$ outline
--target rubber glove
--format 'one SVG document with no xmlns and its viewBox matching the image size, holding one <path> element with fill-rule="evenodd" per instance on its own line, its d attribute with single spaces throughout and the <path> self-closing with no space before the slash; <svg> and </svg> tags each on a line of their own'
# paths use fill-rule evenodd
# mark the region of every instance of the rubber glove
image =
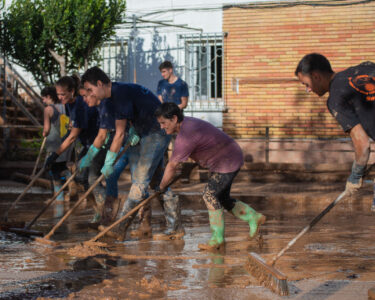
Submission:
<svg viewBox="0 0 375 300">
<path fill-rule="evenodd" d="M 95 157 L 99 151 L 100 149 L 97 148 L 93 145 L 91 145 L 87 153 L 81 160 L 79 166 L 79 170 L 81 173 L 83 169 L 89 167 L 92 161 Z"/>
<path fill-rule="evenodd" d="M 139 142 L 140 138 L 137 133 L 134 127 L 132 125 L 129 130 L 128 137 L 128 141 L 131 146 L 135 146 Z"/>
<path fill-rule="evenodd" d="M 56 161 L 59 156 L 56 152 L 52 152 L 48 158 L 46 159 L 45 164 L 45 168 L 46 170 L 50 170 L 52 166 Z"/>
<path fill-rule="evenodd" d="M 113 165 L 118 154 L 109 150 L 108 149 L 107 154 L 105 160 L 104 166 L 102 167 L 101 172 L 104 176 L 106 178 L 108 178 L 114 171 Z"/>
</svg>

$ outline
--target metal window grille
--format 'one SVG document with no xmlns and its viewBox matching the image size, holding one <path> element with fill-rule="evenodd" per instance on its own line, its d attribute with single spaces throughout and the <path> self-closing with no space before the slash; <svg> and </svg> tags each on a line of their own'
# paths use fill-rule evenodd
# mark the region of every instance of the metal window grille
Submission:
<svg viewBox="0 0 375 300">
<path fill-rule="evenodd" d="M 224 33 L 215 33 L 211 34 L 201 34 L 179 35 L 179 43 L 184 43 L 178 47 L 183 51 L 182 56 L 185 62 L 184 69 L 185 80 L 189 87 L 189 102 L 187 110 L 223 110 L 225 107 L 225 102 L 223 89 L 224 69 L 224 52 L 223 41 Z"/>
<path fill-rule="evenodd" d="M 101 56 L 99 62 L 102 67 L 104 72 L 109 75 L 110 79 L 113 81 L 123 82 L 126 81 L 126 65 L 127 49 L 128 45 L 127 44 L 127 40 L 121 39 L 117 39 L 112 41 L 111 41 L 104 44 L 100 52 Z"/>
</svg>

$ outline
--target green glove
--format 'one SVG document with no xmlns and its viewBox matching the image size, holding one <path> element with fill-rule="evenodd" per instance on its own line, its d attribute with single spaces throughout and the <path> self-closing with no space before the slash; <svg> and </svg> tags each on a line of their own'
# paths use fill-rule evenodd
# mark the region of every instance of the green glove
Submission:
<svg viewBox="0 0 375 300">
<path fill-rule="evenodd" d="M 83 169 L 89 167 L 92 161 L 95 157 L 99 151 L 100 150 L 93 145 L 91 145 L 86 155 L 81 159 L 79 167 L 79 171 L 82 172 Z"/>
<path fill-rule="evenodd" d="M 118 154 L 109 150 L 108 149 L 107 154 L 105 160 L 104 166 L 102 167 L 101 172 L 104 176 L 106 178 L 108 178 L 114 171 L 113 165 L 116 159 L 117 155 Z"/>
<path fill-rule="evenodd" d="M 135 146 L 139 142 L 140 138 L 137 134 L 137 133 L 135 129 L 132 125 L 129 130 L 128 137 L 128 141 L 131 146 Z"/>
</svg>

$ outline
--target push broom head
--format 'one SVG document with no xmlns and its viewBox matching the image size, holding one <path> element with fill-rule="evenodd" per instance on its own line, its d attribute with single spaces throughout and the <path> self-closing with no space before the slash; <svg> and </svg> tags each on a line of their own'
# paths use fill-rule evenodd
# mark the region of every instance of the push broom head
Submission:
<svg viewBox="0 0 375 300">
<path fill-rule="evenodd" d="M 39 237 L 37 237 L 33 240 L 36 242 L 42 244 L 51 246 L 55 247 L 59 245 L 60 244 L 54 241 L 52 241 L 47 238 Z"/>
<path fill-rule="evenodd" d="M 286 296 L 290 294 L 289 293 L 287 281 L 287 277 L 283 274 L 273 267 L 267 264 L 258 254 L 254 253 L 250 253 L 246 266 L 245 266 L 249 273 L 263 285 L 271 290 L 276 293 L 282 296 Z"/>
</svg>

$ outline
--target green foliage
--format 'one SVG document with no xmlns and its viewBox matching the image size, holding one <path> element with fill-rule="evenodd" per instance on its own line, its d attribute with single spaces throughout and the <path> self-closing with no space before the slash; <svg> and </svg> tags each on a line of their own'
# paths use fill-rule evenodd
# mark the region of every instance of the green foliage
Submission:
<svg viewBox="0 0 375 300">
<path fill-rule="evenodd" d="M 103 43 L 109 40 L 115 34 L 115 26 L 123 21 L 123 16 L 125 9 L 125 0 L 14 0 L 5 14 L 1 23 L 5 26 L 5 35 L 0 44 L 7 55 L 11 57 L 14 61 L 24 67 L 34 75 L 35 79 L 43 85 L 51 83 L 59 76 L 59 65 L 51 55 L 49 49 L 53 50 L 58 54 L 65 57 L 67 73 L 71 73 L 84 66 L 85 62 L 90 63 L 97 57 L 97 53 Z"/>
<path fill-rule="evenodd" d="M 40 148 L 43 141 L 43 129 L 41 129 L 38 133 L 39 138 L 36 138 L 32 140 L 28 140 L 24 139 L 20 141 L 21 148 L 25 148 L 34 150 L 39 151 Z"/>
</svg>

